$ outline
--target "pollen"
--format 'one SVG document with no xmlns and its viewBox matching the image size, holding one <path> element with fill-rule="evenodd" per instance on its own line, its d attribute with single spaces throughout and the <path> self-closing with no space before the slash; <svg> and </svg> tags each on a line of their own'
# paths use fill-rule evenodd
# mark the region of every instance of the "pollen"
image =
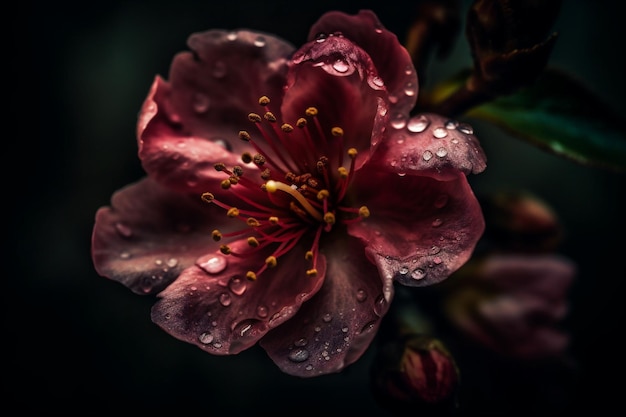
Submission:
<svg viewBox="0 0 626 417">
<path fill-rule="evenodd" d="M 206 192 L 201 195 L 201 198 L 204 202 L 211 203 L 214 199 L 215 198 L 213 194 L 209 192 Z"/>
<path fill-rule="evenodd" d="M 231 253 L 231 248 L 227 245 L 221 245 L 220 248 L 220 252 L 226 255 L 232 254 Z"/>
<path fill-rule="evenodd" d="M 229 179 L 226 179 L 221 181 L 220 185 L 222 189 L 229 189 L 231 187 L 232 183 Z"/>
<path fill-rule="evenodd" d="M 348 177 L 349 172 L 348 171 L 345 167 L 339 167 L 338 169 L 338 173 L 340 177 L 340 178 L 344 179 Z"/>
<path fill-rule="evenodd" d="M 307 276 L 312 277 L 318 276 L 317 275 L 318 271 L 316 270 L 318 269 L 310 269 L 306 271 Z"/>
<path fill-rule="evenodd" d="M 259 105 L 264 106 L 268 105 L 270 102 L 270 101 L 269 97 L 265 96 L 261 96 L 258 101 Z"/>
<path fill-rule="evenodd" d="M 250 271 L 247 271 L 246 276 L 247 279 L 251 281 L 256 281 L 257 277 L 257 276 L 254 272 Z"/>
<path fill-rule="evenodd" d="M 277 258 L 274 256 L 268 256 L 265 261 L 265 262 L 268 266 L 269 267 L 275 267 L 277 264 Z"/>
<path fill-rule="evenodd" d="M 221 240 L 222 236 L 222 233 L 218 230 L 216 229 L 212 231 L 212 237 L 214 241 L 218 241 Z"/>
<path fill-rule="evenodd" d="M 226 167 L 224 163 L 216 163 L 214 166 L 215 170 L 219 172 L 223 171 L 227 168 Z"/>
<path fill-rule="evenodd" d="M 306 251 L 305 255 L 305 259 L 310 261 L 311 260 L 312 260 L 314 256 L 313 252 L 309 250 L 310 251 Z"/>
<path fill-rule="evenodd" d="M 340 137 L 344 135 L 344 132 L 342 128 L 340 127 L 333 127 L 331 130 L 331 134 L 335 137 Z"/>
<path fill-rule="evenodd" d="M 329 197 L 330 195 L 329 191 L 324 189 L 325 190 L 320 190 L 317 194 L 317 199 L 319 200 L 323 200 Z"/>
<path fill-rule="evenodd" d="M 264 118 L 268 121 L 273 123 L 277 121 L 277 120 L 274 114 L 273 113 L 268 111 L 264 114 Z"/>
<path fill-rule="evenodd" d="M 296 123 L 296 126 L 300 128 L 304 128 L 307 124 L 307 120 L 303 118 L 299 118 Z"/>
<path fill-rule="evenodd" d="M 238 135 L 240 140 L 246 141 L 246 142 L 251 140 L 251 136 L 250 135 L 247 131 L 243 130 L 241 131 L 239 131 Z"/>
<path fill-rule="evenodd" d="M 359 209 L 359 216 L 362 218 L 368 218 L 370 215 L 370 211 L 367 206 L 361 206 Z"/>
<path fill-rule="evenodd" d="M 335 223 L 336 219 L 334 214 L 330 212 L 328 212 L 324 214 L 323 218 L 325 223 L 331 225 Z"/>
<path fill-rule="evenodd" d="M 239 211 L 236 207 L 231 207 L 227 212 L 227 216 L 233 218 L 239 216 L 240 212 Z"/>
<path fill-rule="evenodd" d="M 347 152 L 349 157 L 352 159 L 355 159 L 358 153 L 358 151 L 354 148 L 350 148 Z"/>
<path fill-rule="evenodd" d="M 272 224 L 278 224 L 279 220 L 279 218 L 275 216 L 270 216 L 272 217 L 269 217 L 268 221 Z"/>
<path fill-rule="evenodd" d="M 260 226 L 260 222 L 256 219 L 252 217 L 249 217 L 246 221 L 247 225 L 251 227 L 256 227 Z"/>
<path fill-rule="evenodd" d="M 308 116 L 313 117 L 317 116 L 318 112 L 317 108 L 315 107 L 310 107 L 306 109 L 305 114 Z"/>
<path fill-rule="evenodd" d="M 248 245 L 252 247 L 258 247 L 259 245 L 259 241 L 254 237 L 249 237 L 247 240 Z"/>
<path fill-rule="evenodd" d="M 244 152 L 241 156 L 241 160 L 246 164 L 252 162 L 252 156 L 250 153 L 246 152 Z"/>
<path fill-rule="evenodd" d="M 292 125 L 285 123 L 281 126 L 281 130 L 286 133 L 289 133 L 293 131 L 294 129 Z"/>
<path fill-rule="evenodd" d="M 248 118 L 251 122 L 256 123 L 260 123 L 262 120 L 261 116 L 256 113 L 250 113 L 248 116 Z"/>
</svg>

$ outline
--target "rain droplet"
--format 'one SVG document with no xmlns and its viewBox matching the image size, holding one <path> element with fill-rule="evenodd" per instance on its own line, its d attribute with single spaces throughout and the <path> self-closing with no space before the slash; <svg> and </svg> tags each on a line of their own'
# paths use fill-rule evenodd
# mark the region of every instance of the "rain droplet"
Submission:
<svg viewBox="0 0 626 417">
<path fill-rule="evenodd" d="M 230 41 L 234 41 L 236 40 L 238 36 L 236 32 L 231 32 L 227 34 L 227 39 Z"/>
<path fill-rule="evenodd" d="M 412 132 L 417 133 L 423 132 L 427 128 L 431 121 L 424 115 L 420 115 L 418 116 L 412 117 L 409 121 L 407 125 L 407 129 Z"/>
<path fill-rule="evenodd" d="M 230 305 L 232 301 L 231 298 L 231 296 L 227 293 L 222 293 L 219 297 L 219 302 L 225 307 Z"/>
<path fill-rule="evenodd" d="M 207 331 L 208 332 L 203 332 L 203 333 L 199 335 L 198 340 L 203 344 L 208 344 L 214 341 L 214 337 L 211 333 Z"/>
<path fill-rule="evenodd" d="M 223 78 L 226 74 L 226 66 L 224 62 L 222 61 L 218 61 L 214 63 L 214 64 L 211 71 L 212 75 L 216 78 Z"/>
<path fill-rule="evenodd" d="M 265 331 L 267 327 L 265 323 L 255 319 L 248 319 L 242 321 L 237 324 L 233 330 L 234 334 L 239 337 L 256 337 L 260 333 Z"/>
<path fill-rule="evenodd" d="M 422 157 L 425 161 L 429 161 L 433 156 L 432 152 L 428 150 L 427 150 L 423 153 Z"/>
<path fill-rule="evenodd" d="M 228 261 L 223 255 L 219 254 L 212 254 L 207 257 L 199 259 L 197 265 L 206 272 L 210 274 L 217 274 L 222 272 L 226 268 Z"/>
<path fill-rule="evenodd" d="M 325 42 L 328 36 L 328 35 L 324 33 L 319 33 L 316 38 L 316 42 L 321 43 Z"/>
<path fill-rule="evenodd" d="M 331 321 L 332 319 L 332 315 L 330 313 L 326 313 L 322 318 L 323 321 L 327 323 Z"/>
<path fill-rule="evenodd" d="M 429 249 L 429 254 L 432 255 L 438 254 L 441 250 L 442 249 L 438 246 L 434 245 Z"/>
<path fill-rule="evenodd" d="M 358 302 L 362 302 L 366 300 L 367 298 L 367 294 L 364 289 L 360 289 L 357 291 L 356 298 Z"/>
<path fill-rule="evenodd" d="M 382 90 L 384 87 L 384 83 L 383 79 L 378 76 L 374 76 L 372 77 L 368 77 L 368 83 L 371 88 L 375 90 Z"/>
<path fill-rule="evenodd" d="M 308 344 L 308 340 L 305 338 L 301 338 L 294 341 L 294 345 L 298 347 L 303 347 L 307 345 Z"/>
<path fill-rule="evenodd" d="M 305 370 L 310 371 L 314 368 L 313 367 L 311 364 L 309 364 L 305 366 Z"/>
<path fill-rule="evenodd" d="M 266 41 L 265 37 L 261 36 L 259 36 L 255 39 L 253 44 L 258 47 L 262 47 L 266 45 Z"/>
<path fill-rule="evenodd" d="M 437 149 L 436 154 L 439 157 L 445 157 L 447 154 L 447 150 L 445 148 L 441 147 Z"/>
<path fill-rule="evenodd" d="M 405 85 L 405 87 L 404 92 L 406 96 L 414 96 L 416 93 L 416 88 L 414 84 L 410 82 Z"/>
<path fill-rule="evenodd" d="M 459 124 L 458 121 L 450 119 L 451 120 L 446 121 L 444 125 L 446 129 L 451 130 L 456 129 Z"/>
<path fill-rule="evenodd" d="M 377 316 L 382 317 L 384 314 L 386 308 L 387 302 L 382 294 L 376 298 L 374 306 L 374 312 Z"/>
<path fill-rule="evenodd" d="M 345 60 L 339 59 L 332 64 L 333 69 L 340 73 L 345 73 L 349 70 L 350 66 L 349 65 Z"/>
<path fill-rule="evenodd" d="M 299 348 L 291 351 L 288 356 L 289 359 L 294 362 L 301 362 L 306 361 L 309 357 L 309 352 L 305 349 Z"/>
<path fill-rule="evenodd" d="M 423 269 L 419 268 L 416 269 L 411 272 L 411 277 L 416 280 L 418 280 L 423 279 L 426 275 L 425 271 Z"/>
<path fill-rule="evenodd" d="M 256 310 L 258 316 L 262 318 L 266 318 L 268 315 L 268 309 L 267 307 L 263 305 L 259 305 Z"/>
<path fill-rule="evenodd" d="M 247 287 L 247 286 L 246 282 L 239 277 L 235 277 L 230 280 L 229 285 L 230 290 L 235 294 L 240 296 L 241 295 L 246 291 Z"/>
<path fill-rule="evenodd" d="M 406 125 L 406 118 L 403 114 L 399 113 L 392 117 L 391 124 L 392 127 L 396 129 L 403 129 Z"/>
<path fill-rule="evenodd" d="M 441 226 L 443 222 L 440 218 L 437 218 L 432 221 L 432 225 L 433 227 L 437 227 Z"/>
<path fill-rule="evenodd" d="M 442 127 L 438 127 L 433 130 L 433 136 L 440 139 L 446 137 L 448 134 L 447 130 L 444 128 Z"/>
<path fill-rule="evenodd" d="M 178 264 L 178 260 L 175 258 L 171 258 L 167 261 L 167 265 L 172 268 L 176 266 Z"/>
<path fill-rule="evenodd" d="M 343 333 L 347 333 L 349 330 L 349 328 L 348 327 L 344 327 L 341 329 Z"/>
<path fill-rule="evenodd" d="M 119 222 L 115 224 L 115 228 L 120 235 L 126 238 L 128 238 L 132 236 L 132 231 L 129 227 L 122 223 Z"/>
<path fill-rule="evenodd" d="M 461 123 L 458 127 L 457 129 L 461 132 L 465 134 L 473 134 L 473 130 L 472 126 L 466 123 Z"/>
<path fill-rule="evenodd" d="M 210 100 L 209 99 L 205 94 L 196 92 L 193 96 L 192 103 L 193 109 L 198 113 L 203 113 L 207 111 L 209 107 Z"/>
<path fill-rule="evenodd" d="M 132 256 L 131 255 L 128 251 L 125 251 L 121 253 L 120 256 L 121 259 L 128 259 Z"/>
</svg>

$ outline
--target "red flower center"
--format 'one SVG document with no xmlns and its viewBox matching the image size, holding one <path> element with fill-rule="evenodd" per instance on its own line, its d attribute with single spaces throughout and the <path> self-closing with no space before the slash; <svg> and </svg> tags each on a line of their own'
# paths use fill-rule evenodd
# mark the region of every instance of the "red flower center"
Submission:
<svg viewBox="0 0 626 417">
<path fill-rule="evenodd" d="M 319 243 L 322 232 L 329 232 L 337 222 L 347 224 L 369 217 L 369 210 L 365 205 L 358 208 L 341 205 L 353 176 L 357 152 L 355 148 L 344 149 L 343 128 L 334 126 L 327 135 L 316 117 L 319 110 L 313 107 L 306 108 L 305 115 L 296 121 L 296 128 L 286 122 L 280 125 L 268 106 L 270 101 L 266 96 L 259 98 L 259 103 L 265 110 L 263 117 L 256 113 L 250 113 L 247 118 L 257 126 L 261 140 L 254 139 L 248 131 L 239 131 L 239 138 L 251 144 L 256 153 L 245 153 L 240 157 L 245 164 L 253 163 L 261 170 L 260 178 L 248 178 L 241 166 L 227 167 L 222 163 L 215 164 L 215 169 L 228 177 L 221 182 L 222 188 L 234 194 L 236 200 L 241 202 L 245 209 L 218 201 L 210 191 L 201 195 L 204 201 L 213 203 L 225 209 L 228 217 L 239 219 L 246 223 L 246 227 L 224 234 L 217 230 L 213 230 L 213 239 L 218 241 L 225 237 L 241 237 L 248 233 L 247 242 L 253 251 L 261 250 L 273 244 L 274 249 L 263 265 L 255 271 L 249 270 L 245 277 L 254 281 L 266 269 L 276 266 L 280 257 L 292 249 L 307 232 L 315 230 L 311 247 L 303 256 L 312 263 L 306 274 L 312 276 L 317 274 L 316 265 L 319 252 Z M 225 244 L 220 249 L 223 254 L 242 256 Z M 343 165 L 344 155 L 348 155 L 349 167 Z"/>
</svg>

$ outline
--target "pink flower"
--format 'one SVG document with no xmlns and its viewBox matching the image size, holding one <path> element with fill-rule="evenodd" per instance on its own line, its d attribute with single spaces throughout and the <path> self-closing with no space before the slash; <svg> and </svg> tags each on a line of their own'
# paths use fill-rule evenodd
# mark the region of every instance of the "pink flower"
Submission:
<svg viewBox="0 0 626 417">
<path fill-rule="evenodd" d="M 467 261 L 484 229 L 483 215 L 465 176 L 485 169 L 485 156 L 469 126 L 432 114 L 409 117 L 417 96 L 417 78 L 408 53 L 370 10 L 353 15 L 330 11 L 311 28 L 308 42 L 297 51 L 285 41 L 265 33 L 213 30 L 192 35 L 187 42 L 192 51 L 179 53 L 172 62 L 168 82 L 157 75 L 140 112 L 137 132 L 140 158 L 148 177 L 115 192 L 111 205 L 97 211 L 92 246 L 94 266 L 100 275 L 120 282 L 139 294 L 159 294 L 152 311 L 152 320 L 170 334 L 216 355 L 236 354 L 258 343 L 284 372 L 304 377 L 336 372 L 359 359 L 372 340 L 393 296 L 393 281 L 414 287 L 438 283 Z"/>
</svg>

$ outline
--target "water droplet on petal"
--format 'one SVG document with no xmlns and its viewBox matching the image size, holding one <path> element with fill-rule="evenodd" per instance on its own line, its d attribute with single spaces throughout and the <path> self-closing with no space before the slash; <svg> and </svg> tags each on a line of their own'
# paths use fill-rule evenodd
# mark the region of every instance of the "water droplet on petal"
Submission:
<svg viewBox="0 0 626 417">
<path fill-rule="evenodd" d="M 409 271 L 409 270 L 406 266 L 402 266 L 399 270 L 398 272 L 402 275 L 406 275 Z"/>
<path fill-rule="evenodd" d="M 232 292 L 237 295 L 241 295 L 246 291 L 247 287 L 247 283 L 242 278 L 238 277 L 235 277 L 231 279 L 229 283 L 229 287 Z"/>
<path fill-rule="evenodd" d="M 327 323 L 331 321 L 332 319 L 332 315 L 330 313 L 326 313 L 322 318 L 323 321 Z"/>
<path fill-rule="evenodd" d="M 324 33 L 319 33 L 316 38 L 316 42 L 321 43 L 325 42 L 328 37 L 328 35 Z"/>
<path fill-rule="evenodd" d="M 447 130 L 444 128 L 442 127 L 438 127 L 433 130 L 433 136 L 440 139 L 446 137 L 448 134 Z"/>
<path fill-rule="evenodd" d="M 377 316 L 382 317 L 384 314 L 386 308 L 387 302 L 383 295 L 381 294 L 376 298 L 374 306 L 374 312 Z"/>
<path fill-rule="evenodd" d="M 222 305 L 226 307 L 230 305 L 232 301 L 231 298 L 231 296 L 227 293 L 222 293 L 219 297 L 219 301 Z"/>
<path fill-rule="evenodd" d="M 419 268 L 416 269 L 411 272 L 411 277 L 416 280 L 420 280 L 424 278 L 426 275 L 425 271 L 423 269 Z"/>
<path fill-rule="evenodd" d="M 259 305 L 256 310 L 258 316 L 262 318 L 266 318 L 268 315 L 268 309 L 267 307 L 263 305 Z"/>
<path fill-rule="evenodd" d="M 416 93 L 416 86 L 412 83 L 410 82 L 405 85 L 405 87 L 404 92 L 406 96 L 414 96 Z"/>
<path fill-rule="evenodd" d="M 429 161 L 433 156 L 432 152 L 428 150 L 427 150 L 423 153 L 422 157 L 425 161 Z"/>
<path fill-rule="evenodd" d="M 205 94 L 197 92 L 193 95 L 192 103 L 193 109 L 198 113 L 203 113 L 207 111 L 209 107 L 210 102 L 209 98 Z"/>
<path fill-rule="evenodd" d="M 333 69 L 340 73 L 345 73 L 349 70 L 350 66 L 349 65 L 346 61 L 342 59 L 338 59 L 337 61 L 336 59 L 332 65 Z"/>
<path fill-rule="evenodd" d="M 308 344 L 308 340 L 307 339 L 303 337 L 304 338 L 296 339 L 298 340 L 294 341 L 294 345 L 298 347 L 303 347 L 307 345 Z"/>
<path fill-rule="evenodd" d="M 119 222 L 115 224 L 115 228 L 120 235 L 126 238 L 130 238 L 132 235 L 132 231 L 129 227 L 122 223 Z"/>
<path fill-rule="evenodd" d="M 441 226 L 443 222 L 440 218 L 437 218 L 432 221 L 432 225 L 433 227 L 437 227 Z"/>
<path fill-rule="evenodd" d="M 439 157 L 445 157 L 447 154 L 447 150 L 445 148 L 441 147 L 437 149 L 436 154 Z"/>
<path fill-rule="evenodd" d="M 253 44 L 258 47 L 262 47 L 266 45 L 266 41 L 265 37 L 261 36 L 259 36 L 255 39 Z"/>
<path fill-rule="evenodd" d="M 408 130 L 415 133 L 419 133 L 423 131 L 427 128 L 431 121 L 424 115 L 417 115 L 419 116 L 412 117 L 409 121 L 407 125 Z"/>
<path fill-rule="evenodd" d="M 125 251 L 121 253 L 120 256 L 121 259 L 128 259 L 132 256 L 131 255 L 129 252 Z"/>
<path fill-rule="evenodd" d="M 203 332 L 203 333 L 199 335 L 198 340 L 203 344 L 208 344 L 214 341 L 214 337 L 211 333 L 207 331 L 208 332 Z"/>
<path fill-rule="evenodd" d="M 356 298 L 358 302 L 362 302 L 366 300 L 367 298 L 367 294 L 364 289 L 360 289 L 357 291 Z"/>
<path fill-rule="evenodd" d="M 227 34 L 226 38 L 230 41 L 234 41 L 236 40 L 238 36 L 236 32 L 231 32 Z"/>
<path fill-rule="evenodd" d="M 178 259 L 174 258 L 169 258 L 167 262 L 167 265 L 172 268 L 176 266 L 178 263 Z"/>
<path fill-rule="evenodd" d="M 267 329 L 267 325 L 265 323 L 255 319 L 246 319 L 236 324 L 232 330 L 234 334 L 238 337 L 257 337 Z"/>
<path fill-rule="evenodd" d="M 308 350 L 300 348 L 291 351 L 288 356 L 289 359 L 294 362 L 302 362 L 308 359 L 309 358 L 309 354 Z"/>
<path fill-rule="evenodd" d="M 378 76 L 374 76 L 372 77 L 368 77 L 368 83 L 371 88 L 375 90 L 382 90 L 384 87 L 384 83 L 383 79 Z"/>
<path fill-rule="evenodd" d="M 465 134 L 473 134 L 473 130 L 472 126 L 466 123 L 461 123 L 458 127 L 457 129 L 461 132 Z"/>
<path fill-rule="evenodd" d="M 446 121 L 444 125 L 446 129 L 451 130 L 456 129 L 459 125 L 458 121 L 450 119 L 451 120 Z"/>
<path fill-rule="evenodd" d="M 222 272 L 226 268 L 228 261 L 223 255 L 219 254 L 213 254 L 206 257 L 198 259 L 197 265 L 206 272 L 210 274 L 218 274 Z"/>
<path fill-rule="evenodd" d="M 406 125 L 406 118 L 404 114 L 398 113 L 392 117 L 391 124 L 392 127 L 396 129 L 403 129 Z"/>
</svg>

